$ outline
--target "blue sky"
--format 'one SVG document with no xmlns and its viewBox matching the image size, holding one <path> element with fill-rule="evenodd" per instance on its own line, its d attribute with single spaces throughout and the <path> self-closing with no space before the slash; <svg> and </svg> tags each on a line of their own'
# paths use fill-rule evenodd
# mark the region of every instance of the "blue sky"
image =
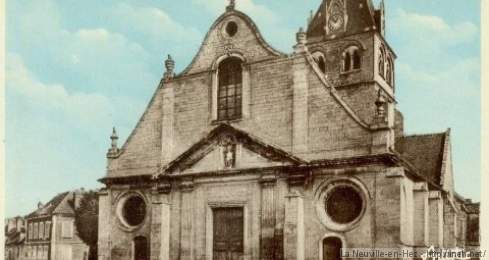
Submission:
<svg viewBox="0 0 489 260">
<path fill-rule="evenodd" d="M 117 127 L 122 143 L 135 125 L 163 74 L 163 61 L 168 53 L 175 58 L 178 72 L 191 61 L 209 27 L 224 10 L 227 0 L 105 0 L 7 0 L 6 103 L 6 216 L 30 213 L 39 200 L 45 202 L 57 193 L 71 189 L 101 187 L 97 180 L 105 174 L 105 154 L 110 144 L 109 138 L 112 126 Z M 480 194 L 480 0 L 457 1 L 453 0 L 386 0 L 387 16 L 387 39 L 397 54 L 396 69 L 397 97 L 405 119 L 405 129 L 408 134 L 438 132 L 451 128 L 456 188 L 460 194 L 479 200 Z M 310 10 L 316 10 L 321 0 L 293 0 L 289 1 L 237 0 L 237 8 L 251 16 L 257 24 L 266 40 L 273 46 L 285 52 L 291 52 L 296 30 L 305 24 Z"/>
</svg>

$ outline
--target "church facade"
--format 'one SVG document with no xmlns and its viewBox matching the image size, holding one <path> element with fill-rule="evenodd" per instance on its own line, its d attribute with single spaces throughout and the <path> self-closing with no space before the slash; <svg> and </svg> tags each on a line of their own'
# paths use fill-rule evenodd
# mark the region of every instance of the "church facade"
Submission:
<svg viewBox="0 0 489 260">
<path fill-rule="evenodd" d="M 106 176 L 101 180 L 106 186 L 99 195 L 99 232 L 98 253 L 101 260 L 227 259 L 340 259 L 339 248 L 384 248 L 421 249 L 429 247 L 478 247 L 478 205 L 458 195 L 454 190 L 449 132 L 412 136 L 404 135 L 402 114 L 396 109 L 395 63 L 396 55 L 384 37 L 385 24 L 383 3 L 377 8 L 368 0 L 324 0 L 309 21 L 308 28 L 297 33 L 293 53 L 287 54 L 276 50 L 266 42 L 253 21 L 245 14 L 237 10 L 233 0 L 210 28 L 196 56 L 183 72 L 174 74 L 175 61 L 169 56 L 165 63 L 166 71 L 138 124 L 122 147 L 118 147 L 115 129 L 112 136 L 112 146 L 107 153 L 108 163 Z"/>
</svg>

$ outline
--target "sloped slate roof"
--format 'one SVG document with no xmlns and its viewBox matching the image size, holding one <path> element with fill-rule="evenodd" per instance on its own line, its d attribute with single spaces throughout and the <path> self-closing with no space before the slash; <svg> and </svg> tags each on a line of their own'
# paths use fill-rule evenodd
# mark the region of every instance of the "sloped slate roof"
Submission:
<svg viewBox="0 0 489 260">
<path fill-rule="evenodd" d="M 74 213 L 72 206 L 69 203 L 69 197 L 71 196 L 67 196 L 72 193 L 70 192 L 64 192 L 59 194 L 54 197 L 40 208 L 29 214 L 25 217 L 30 218 L 40 216 L 49 215 L 55 213 Z"/>
<path fill-rule="evenodd" d="M 424 176 L 429 180 L 439 185 L 441 184 L 442 164 L 446 134 L 447 133 L 438 133 L 435 134 L 404 136 L 396 139 L 395 147 L 402 157 L 409 162 Z"/>
</svg>

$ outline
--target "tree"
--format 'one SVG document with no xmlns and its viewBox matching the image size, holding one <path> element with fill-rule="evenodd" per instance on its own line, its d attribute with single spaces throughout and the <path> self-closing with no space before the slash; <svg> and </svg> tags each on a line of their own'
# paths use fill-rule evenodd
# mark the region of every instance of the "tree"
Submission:
<svg viewBox="0 0 489 260">
<path fill-rule="evenodd" d="M 96 191 L 89 191 L 84 194 L 80 201 L 79 206 L 75 208 L 75 223 L 80 239 L 86 243 L 89 247 L 89 260 L 97 260 L 97 252 L 98 230 L 98 195 Z"/>
</svg>

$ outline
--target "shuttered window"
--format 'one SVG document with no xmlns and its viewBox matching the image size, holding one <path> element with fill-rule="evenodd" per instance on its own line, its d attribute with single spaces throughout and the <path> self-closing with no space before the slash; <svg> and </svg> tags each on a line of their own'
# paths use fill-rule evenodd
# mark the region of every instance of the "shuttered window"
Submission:
<svg viewBox="0 0 489 260">
<path fill-rule="evenodd" d="M 73 236 L 73 223 L 70 221 L 63 221 L 62 224 L 62 237 L 65 238 L 72 238 Z"/>
</svg>

